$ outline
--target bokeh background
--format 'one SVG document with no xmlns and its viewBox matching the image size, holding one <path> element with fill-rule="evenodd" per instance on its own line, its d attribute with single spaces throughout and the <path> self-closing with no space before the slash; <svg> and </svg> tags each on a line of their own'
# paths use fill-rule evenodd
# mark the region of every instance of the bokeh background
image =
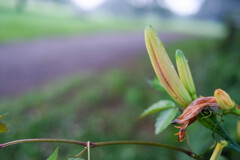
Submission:
<svg viewBox="0 0 240 160">
<path fill-rule="evenodd" d="M 150 24 L 158 31 L 169 55 L 175 64 L 174 56 L 176 49 L 182 49 L 188 59 L 196 85 L 198 95 L 211 96 L 216 88 L 221 88 L 227 91 L 236 102 L 240 104 L 240 62 L 240 2 L 236 0 L 127 0 L 0 0 L 0 114 L 9 113 L 2 121 L 8 126 L 8 131 L 0 136 L 1 143 L 17 139 L 28 138 L 65 138 L 86 141 L 135 140 L 148 140 L 160 142 L 186 148 L 186 142 L 179 143 L 174 135 L 178 130 L 171 126 L 159 135 L 154 135 L 154 125 L 157 114 L 141 120 L 137 118 L 144 109 L 160 99 L 170 99 L 167 95 L 152 88 L 147 82 L 155 77 L 150 61 L 146 52 L 144 41 L 144 28 Z M 159 160 L 190 159 L 181 153 L 166 149 L 146 146 L 109 146 L 92 149 L 92 159 L 117 160 Z M 60 149 L 60 159 L 64 159 L 81 151 L 82 147 L 74 145 L 52 144 L 40 143 L 38 144 L 21 144 L 0 150 L 0 159 L 9 160 L 21 160 L 46 159 L 58 145 Z M 192 148 L 196 153 L 200 153 L 209 147 L 213 142 L 210 132 L 197 123 L 193 123 L 188 130 Z M 236 118 L 230 116 L 222 123 L 236 140 L 240 140 L 236 130 Z M 226 159 L 238 159 L 236 154 L 230 151 L 224 150 L 223 154 Z M 211 152 L 204 157 L 209 158 Z"/>
</svg>

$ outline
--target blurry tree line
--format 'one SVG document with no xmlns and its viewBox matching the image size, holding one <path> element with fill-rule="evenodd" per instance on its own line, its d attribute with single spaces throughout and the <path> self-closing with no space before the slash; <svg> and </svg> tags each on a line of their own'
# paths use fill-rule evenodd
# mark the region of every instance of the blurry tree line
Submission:
<svg viewBox="0 0 240 160">
<path fill-rule="evenodd" d="M 16 11 L 21 12 L 23 11 L 27 4 L 27 0 L 16 0 Z"/>
<path fill-rule="evenodd" d="M 27 5 L 30 0 L 15 0 L 16 2 L 16 6 L 15 7 L 17 12 L 21 12 L 25 10 L 24 9 L 28 6 Z M 49 1 L 58 3 L 61 2 L 67 2 L 71 0 L 37 0 L 40 1 L 47 1 L 45 2 Z"/>
<path fill-rule="evenodd" d="M 214 89 L 217 88 L 222 87 L 222 88 L 227 90 L 231 94 L 232 98 L 236 100 L 239 105 L 240 101 L 240 62 L 240 44 L 239 46 L 240 38 L 240 12 L 235 14 L 230 15 L 225 19 L 225 23 L 227 27 L 228 31 L 228 35 L 225 39 L 220 42 L 218 48 L 212 52 L 216 53 L 214 54 L 209 53 L 207 57 L 205 57 L 203 62 L 202 63 L 201 61 L 202 65 L 206 65 L 208 69 L 203 77 L 205 77 L 206 81 L 209 86 L 207 86 L 213 94 Z"/>
</svg>

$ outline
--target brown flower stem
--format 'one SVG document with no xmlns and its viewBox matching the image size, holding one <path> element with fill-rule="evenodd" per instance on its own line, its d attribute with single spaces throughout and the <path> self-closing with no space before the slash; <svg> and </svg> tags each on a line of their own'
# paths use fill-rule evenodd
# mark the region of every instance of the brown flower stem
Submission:
<svg viewBox="0 0 240 160">
<path fill-rule="evenodd" d="M 87 146 L 87 142 L 78 141 L 65 139 L 56 139 L 46 138 L 42 138 L 40 139 L 24 139 L 12 141 L 1 144 L 0 145 L 0 149 L 5 148 L 5 147 L 21 143 L 25 143 L 40 142 L 50 142 L 63 143 L 67 143 L 72 144 L 81 145 L 86 147 Z"/>
<path fill-rule="evenodd" d="M 178 151 L 184 153 L 190 157 L 194 158 L 199 160 L 200 158 L 196 156 L 196 154 L 192 152 L 188 151 L 184 149 L 169 145 L 155 142 L 145 141 L 109 141 L 105 142 L 91 142 L 90 144 L 91 148 L 100 147 L 100 146 L 115 145 L 129 144 L 136 145 L 142 145 L 151 146 L 162 147 Z M 64 143 L 80 145 L 86 147 L 87 147 L 88 142 L 79 141 L 75 140 L 63 139 L 51 139 L 46 138 L 42 139 L 24 139 L 12 141 L 1 144 L 0 145 L 0 149 L 13 145 L 23 143 L 42 142 L 47 142 Z M 76 156 L 80 156 L 88 150 L 86 149 L 85 149 Z"/>
</svg>

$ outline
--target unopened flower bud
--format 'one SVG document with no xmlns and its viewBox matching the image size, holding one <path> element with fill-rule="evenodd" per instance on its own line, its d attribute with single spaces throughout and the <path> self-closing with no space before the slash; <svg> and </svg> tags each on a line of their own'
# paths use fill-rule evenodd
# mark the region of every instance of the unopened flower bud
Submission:
<svg viewBox="0 0 240 160">
<path fill-rule="evenodd" d="M 216 146 L 210 159 L 211 160 L 218 160 L 218 158 L 219 158 L 224 147 L 226 147 L 228 143 L 226 142 L 228 141 L 220 141 L 222 142 L 218 142 Z"/>
<path fill-rule="evenodd" d="M 236 127 L 238 139 L 240 140 L 240 118 L 238 118 L 237 123 L 237 127 Z"/>
<path fill-rule="evenodd" d="M 214 95 L 219 106 L 223 111 L 231 109 L 234 107 L 234 104 L 229 95 L 224 91 L 220 89 L 216 89 L 214 93 Z"/>
<path fill-rule="evenodd" d="M 188 62 L 188 61 L 185 57 L 183 52 L 181 50 L 177 50 L 175 55 L 176 59 L 177 67 L 180 79 L 182 82 L 184 86 L 194 101 L 197 98 L 196 91 L 193 79 L 191 73 L 190 68 Z"/>
<path fill-rule="evenodd" d="M 160 81 L 163 86 L 170 96 L 180 105 L 184 107 L 187 107 L 192 101 L 192 99 L 189 94 L 180 80 L 174 67 L 171 61 L 166 52 L 164 47 L 157 34 L 152 28 L 153 27 L 149 26 L 145 29 L 145 41 L 148 53 L 154 69 L 156 74 Z"/>
</svg>

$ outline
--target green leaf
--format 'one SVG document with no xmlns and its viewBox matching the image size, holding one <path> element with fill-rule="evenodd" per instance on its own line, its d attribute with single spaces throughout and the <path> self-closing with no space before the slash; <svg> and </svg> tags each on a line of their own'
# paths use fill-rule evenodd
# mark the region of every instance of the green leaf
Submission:
<svg viewBox="0 0 240 160">
<path fill-rule="evenodd" d="M 151 86 L 155 89 L 160 91 L 163 92 L 167 93 L 163 86 L 162 85 L 160 81 L 156 76 L 153 80 L 149 80 L 147 81 L 149 85 L 150 83 L 150 87 Z"/>
<path fill-rule="evenodd" d="M 162 100 L 158 101 L 157 103 L 155 103 L 151 106 L 143 111 L 143 112 L 140 116 L 140 118 L 144 117 L 151 114 L 164 110 L 170 108 L 176 107 L 175 103 L 169 100 Z"/>
<path fill-rule="evenodd" d="M 58 160 L 58 146 L 52 154 L 47 160 Z"/>
<path fill-rule="evenodd" d="M 4 124 L 0 122 L 0 134 L 6 132 L 7 130 L 6 124 L 5 126 Z"/>
<path fill-rule="evenodd" d="M 167 109 L 161 112 L 160 113 L 156 121 L 155 126 L 155 134 L 159 134 L 161 132 L 166 128 L 167 128 L 174 118 L 175 118 L 178 111 L 178 108 L 170 108 L 168 109 Z"/>
</svg>

